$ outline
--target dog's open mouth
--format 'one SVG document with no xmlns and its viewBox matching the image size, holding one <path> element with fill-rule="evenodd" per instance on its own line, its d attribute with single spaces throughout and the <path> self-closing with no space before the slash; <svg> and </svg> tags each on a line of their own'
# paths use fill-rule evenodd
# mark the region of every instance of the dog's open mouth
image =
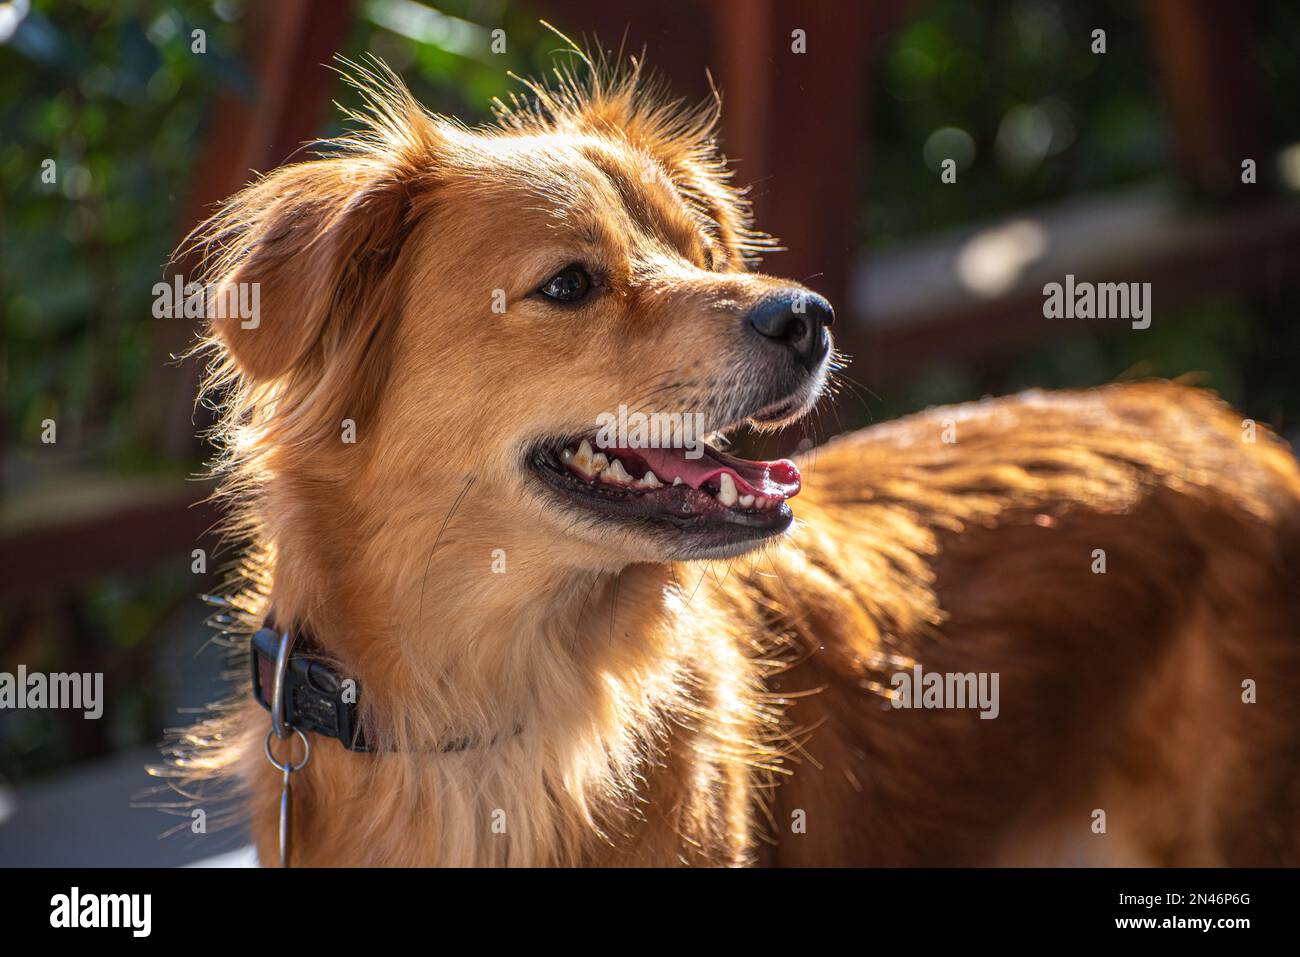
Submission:
<svg viewBox="0 0 1300 957">
<path fill-rule="evenodd" d="M 716 545 L 751 541 L 785 530 L 793 516 L 786 502 L 800 490 L 799 468 L 790 460 L 755 461 L 738 458 L 702 441 L 691 448 L 624 447 L 600 448 L 593 437 L 571 437 L 544 442 L 534 447 L 529 456 L 530 466 L 543 480 L 572 503 L 614 518 L 666 526 L 678 531 L 699 533 Z"/>
</svg>

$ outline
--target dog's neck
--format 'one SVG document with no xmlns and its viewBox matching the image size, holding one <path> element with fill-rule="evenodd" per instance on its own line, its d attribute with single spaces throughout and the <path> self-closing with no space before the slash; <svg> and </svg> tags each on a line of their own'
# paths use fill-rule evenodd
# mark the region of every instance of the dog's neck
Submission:
<svg viewBox="0 0 1300 957">
<path fill-rule="evenodd" d="M 428 523 L 404 522 L 396 520 L 370 538 L 328 545 L 327 528 L 356 528 L 318 509 L 315 515 L 297 515 L 275 539 L 273 602 L 279 620 L 307 626 L 344 675 L 356 676 L 367 739 L 379 752 L 357 755 L 329 742 L 316 749 L 306 773 L 313 793 L 333 795 L 334 807 L 296 809 L 300 862 L 549 863 L 636 858 L 646 863 L 670 863 L 705 846 L 714 861 L 737 862 L 747 854 L 748 779 L 754 708 L 749 664 L 732 639 L 725 616 L 712 610 L 702 572 L 646 563 L 601 568 L 566 566 L 523 530 L 478 519 L 450 523 L 438 543 L 415 537 Z M 333 823 L 374 819 L 367 805 L 378 775 L 409 798 L 360 843 Z M 278 778 L 259 765 L 255 785 L 271 808 Z M 258 823 L 260 845 L 274 840 L 270 813 Z M 451 754 L 438 751 L 449 741 L 467 739 L 477 745 Z M 507 820 L 505 836 L 495 832 L 497 811 Z M 633 842 L 612 840 L 613 832 L 640 836 Z M 265 736 L 265 711 L 251 716 Z"/>
<path fill-rule="evenodd" d="M 369 735 L 414 748 L 435 746 L 444 735 L 452 739 L 470 735 L 490 741 L 503 729 L 522 725 L 577 694 L 580 677 L 618 669 L 614 659 L 628 642 L 650 648 L 654 640 L 640 632 L 662 626 L 668 568 L 651 564 L 605 571 L 558 567 L 518 543 L 503 542 L 494 548 L 468 549 L 457 544 L 418 562 L 403 563 L 418 576 L 361 561 L 336 573 L 299 565 L 282 549 L 277 563 L 273 601 L 278 616 L 307 628 L 347 675 L 357 678 Z M 303 586 L 310 581 L 326 586 L 308 596 Z M 537 674 L 548 665 L 560 674 Z"/>
</svg>

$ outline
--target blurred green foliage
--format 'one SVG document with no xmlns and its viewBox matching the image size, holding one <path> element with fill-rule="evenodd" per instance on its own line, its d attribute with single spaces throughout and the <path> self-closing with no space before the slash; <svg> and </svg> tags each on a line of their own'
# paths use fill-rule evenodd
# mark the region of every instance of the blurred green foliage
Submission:
<svg viewBox="0 0 1300 957">
<path fill-rule="evenodd" d="M 973 4 L 960 0 L 928 1 L 888 40 L 874 64 L 869 183 L 862 228 L 869 248 L 879 250 L 958 226 L 975 224 L 1074 197 L 1137 185 L 1162 187 L 1195 203 L 1179 172 L 1143 4 L 1137 0 L 1100 0 L 1086 3 L 1034 0 Z M 1293 281 L 1261 295 L 1216 296 L 1182 309 L 1162 308 L 1154 327 L 1138 335 L 1117 335 L 1087 324 L 995 360 L 958 363 L 941 361 L 875 399 L 860 402 L 840 414 L 846 424 L 876 421 L 935 405 L 1030 387 L 1076 387 L 1102 384 L 1124 377 L 1190 375 L 1276 427 L 1295 429 L 1300 418 L 1300 389 L 1287 368 L 1300 353 L 1300 338 L 1291 319 L 1300 298 Z M 1266 141 L 1272 150 L 1300 141 L 1300 6 L 1287 2 L 1254 4 L 1256 48 L 1241 51 L 1257 68 Z M 957 158 L 959 187 L 938 185 L 943 157 Z M 1095 28 L 1106 30 L 1106 54 L 1092 54 L 1089 41 Z M 962 333 L 979 337 L 979 327 Z"/>
<path fill-rule="evenodd" d="M 1086 191 L 1170 176 L 1170 135 L 1163 116 L 1151 47 L 1138 2 L 1080 3 L 1032 0 L 993 4 L 942 0 L 925 4 L 922 15 L 907 21 L 878 60 L 871 121 L 872 143 L 868 237 L 874 246 L 883 246 L 900 237 Z M 941 156 L 957 157 L 961 189 L 936 188 Z M 1087 41 L 1096 26 L 1106 29 L 1107 52 L 1102 56 L 1091 53 Z"/>
<path fill-rule="evenodd" d="M 235 25 L 217 15 L 211 3 L 189 0 L 165 4 L 88 0 L 74 4 L 39 1 L 0 54 L 0 188 L 3 193 L 0 276 L 8 377 L 7 432 L 30 442 L 44 417 L 57 417 L 69 441 L 90 443 L 105 456 L 144 452 L 134 441 L 130 412 L 132 390 L 154 358 L 150 353 L 149 291 L 178 236 L 178 211 L 199 145 L 206 107 L 217 87 L 231 83 L 247 88 L 249 80 L 234 55 Z M 190 30 L 205 29 L 209 53 L 192 56 Z M 43 182 L 44 161 L 53 159 L 56 182 Z"/>
</svg>

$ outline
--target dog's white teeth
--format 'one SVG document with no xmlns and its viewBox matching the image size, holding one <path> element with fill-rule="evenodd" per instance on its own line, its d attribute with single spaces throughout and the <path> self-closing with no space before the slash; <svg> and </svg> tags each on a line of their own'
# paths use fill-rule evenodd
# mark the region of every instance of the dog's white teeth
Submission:
<svg viewBox="0 0 1300 957">
<path fill-rule="evenodd" d="M 599 480 L 607 484 L 650 490 L 664 487 L 664 482 L 651 470 L 647 470 L 640 479 L 635 478 L 620 459 L 595 450 L 590 441 L 584 439 L 576 449 L 564 448 L 559 454 L 560 462 L 589 482 Z M 683 484 L 679 476 L 673 484 Z"/>
<path fill-rule="evenodd" d="M 738 500 L 738 492 L 734 481 L 729 473 L 723 472 L 720 479 L 720 489 L 717 496 L 718 500 L 724 505 L 728 507 L 734 506 Z"/>
<path fill-rule="evenodd" d="M 641 478 L 634 478 L 622 460 L 594 450 L 590 441 L 582 440 L 577 449 L 565 448 L 559 454 L 560 461 L 588 481 L 599 480 L 607 484 L 648 491 L 665 487 L 665 481 L 651 470 L 646 470 Z M 756 493 L 741 494 L 732 473 L 722 472 L 719 477 L 719 487 L 713 497 L 723 506 L 729 508 L 768 510 L 780 507 L 782 500 Z M 670 484 L 674 487 L 686 484 L 681 476 L 675 476 Z M 682 507 L 689 512 L 690 506 L 687 502 Z M 702 493 L 709 494 L 706 489 L 701 488 Z"/>
<path fill-rule="evenodd" d="M 591 445 L 587 440 L 583 440 L 578 449 L 568 464 L 589 478 L 593 475 L 592 460 L 593 451 Z"/>
<path fill-rule="evenodd" d="M 715 431 L 704 437 L 703 442 L 710 447 L 719 451 L 724 451 L 732 445 L 729 440 L 720 432 Z"/>
<path fill-rule="evenodd" d="M 628 484 L 633 481 L 632 476 L 628 473 L 620 460 L 614 459 L 602 473 L 600 477 L 602 481 L 612 484 Z"/>
<path fill-rule="evenodd" d="M 591 441 L 583 439 L 576 449 L 566 447 L 559 452 L 559 459 L 563 464 L 589 482 L 600 481 L 608 485 L 644 491 L 666 488 L 666 480 L 661 478 L 652 470 L 646 470 L 640 479 L 634 477 L 621 459 L 595 450 Z M 774 498 L 757 493 L 741 494 L 736 479 L 731 473 L 723 471 L 718 478 L 718 491 L 712 495 L 723 507 L 747 510 L 768 510 L 780 507 L 782 499 Z M 672 479 L 671 487 L 683 486 L 687 484 L 679 474 Z M 692 506 L 687 502 L 681 507 L 688 512 Z M 705 494 L 711 493 L 701 486 L 700 491 Z"/>
</svg>

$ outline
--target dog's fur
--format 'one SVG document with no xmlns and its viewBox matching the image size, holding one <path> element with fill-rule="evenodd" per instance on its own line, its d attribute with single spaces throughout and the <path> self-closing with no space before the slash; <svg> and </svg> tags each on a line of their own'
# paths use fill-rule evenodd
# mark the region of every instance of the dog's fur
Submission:
<svg viewBox="0 0 1300 957">
<path fill-rule="evenodd" d="M 261 328 L 213 322 L 225 484 L 239 532 L 257 542 L 232 601 L 251 627 L 273 603 L 278 619 L 302 624 L 359 685 L 368 734 L 387 750 L 360 755 L 319 739 L 295 784 L 291 845 L 295 865 L 1298 863 L 1300 853 L 1300 605 L 1293 571 L 1300 556 L 1300 470 L 1281 443 L 1266 433 L 1245 444 L 1241 418 L 1205 392 L 1165 383 L 1058 394 L 1031 394 L 934 411 L 841 438 L 809 454 L 790 534 L 729 562 L 676 562 L 669 543 L 565 513 L 523 471 L 521 453 L 537 437 L 582 427 L 621 403 L 647 408 L 703 408 L 750 382 L 734 332 L 746 307 L 780 282 L 750 268 L 768 240 L 749 229 L 747 207 L 714 147 L 711 114 L 667 106 L 637 75 L 598 66 L 595 78 L 531 86 L 532 103 L 503 106 L 497 128 L 473 131 L 422 111 L 392 76 L 362 70 L 363 128 L 320 158 L 279 169 L 233 198 L 200 232 L 210 283 L 261 283 Z M 269 717 L 245 692 L 222 716 L 183 735 L 176 774 L 187 780 L 221 775 L 242 782 L 261 859 L 275 861 L 279 777 L 261 754 Z M 995 721 L 968 710 L 894 710 L 889 676 L 916 663 L 933 672 L 998 672 L 1002 706 Z M 576 246 L 600 261 L 609 283 L 599 301 L 572 311 L 549 309 L 526 295 Z M 440 743 L 469 735 L 477 746 L 439 754 Z M 1246 680 L 1258 683 L 1258 703 L 1242 702 Z"/>
</svg>

